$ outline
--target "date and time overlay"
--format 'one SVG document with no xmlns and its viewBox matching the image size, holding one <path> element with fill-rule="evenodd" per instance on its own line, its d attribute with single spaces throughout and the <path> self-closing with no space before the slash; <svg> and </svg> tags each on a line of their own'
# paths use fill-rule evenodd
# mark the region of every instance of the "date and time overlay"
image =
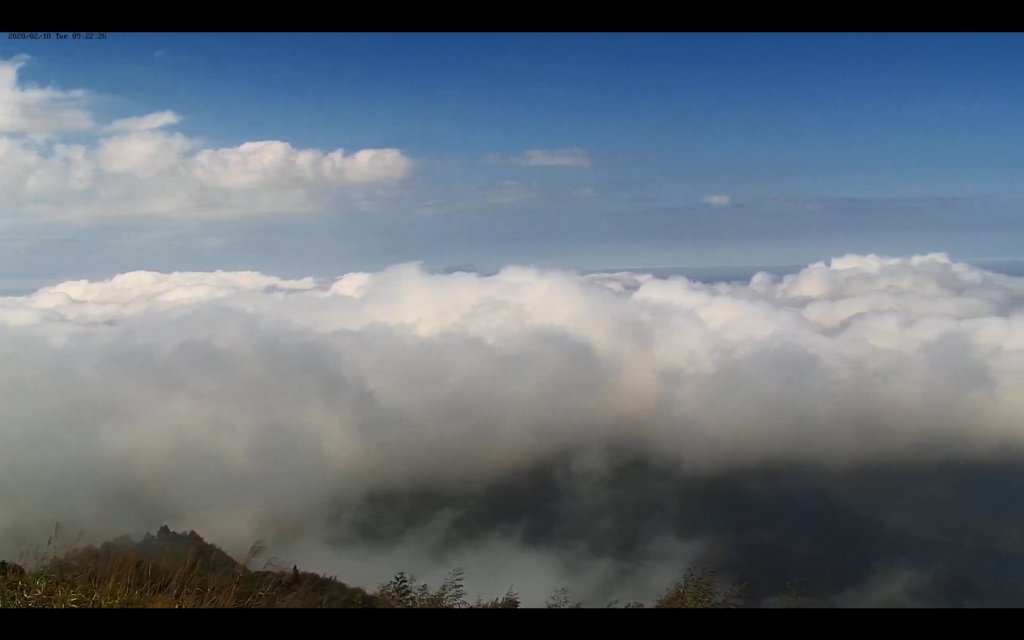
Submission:
<svg viewBox="0 0 1024 640">
<path fill-rule="evenodd" d="M 109 36 L 106 32 L 72 32 L 45 31 L 41 32 L 7 32 L 7 40 L 104 40 Z"/>
</svg>

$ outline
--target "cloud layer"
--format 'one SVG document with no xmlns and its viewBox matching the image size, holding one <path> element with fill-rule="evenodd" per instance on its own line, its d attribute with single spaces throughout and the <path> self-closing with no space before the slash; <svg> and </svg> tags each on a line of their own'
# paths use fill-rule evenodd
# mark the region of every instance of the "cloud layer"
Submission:
<svg viewBox="0 0 1024 640">
<path fill-rule="evenodd" d="M 413 265 L 341 276 L 332 282 L 281 279 L 253 272 L 127 273 L 102 282 L 68 282 L 0 302 L 0 539 L 22 541 L 58 520 L 82 526 L 139 531 L 169 521 L 235 546 L 273 535 L 327 544 L 330 515 L 377 495 L 406 491 L 476 491 L 569 454 L 573 474 L 600 474 L 602 462 L 588 453 L 611 449 L 701 477 L 794 463 L 830 471 L 904 462 L 1018 459 L 1024 439 L 1024 279 L 995 274 L 934 254 L 909 258 L 848 255 L 781 278 L 759 273 L 747 283 L 708 284 L 629 273 L 590 275 L 512 266 L 489 278 L 467 273 L 432 275 Z"/>
<path fill-rule="evenodd" d="M 0 206 L 6 215 L 88 218 L 129 215 L 224 216 L 320 211 L 332 204 L 336 209 L 357 208 L 381 188 L 405 178 L 412 169 L 412 161 L 398 149 L 364 149 L 351 153 L 294 148 L 287 142 L 273 140 L 248 142 L 232 147 L 205 149 L 201 141 L 167 129 L 181 121 L 181 116 L 169 110 L 120 119 L 100 128 L 87 108 L 85 92 L 22 86 L 17 75 L 27 58 L 0 61 Z M 60 136 L 72 130 L 93 137 L 92 142 L 68 141 Z"/>
</svg>

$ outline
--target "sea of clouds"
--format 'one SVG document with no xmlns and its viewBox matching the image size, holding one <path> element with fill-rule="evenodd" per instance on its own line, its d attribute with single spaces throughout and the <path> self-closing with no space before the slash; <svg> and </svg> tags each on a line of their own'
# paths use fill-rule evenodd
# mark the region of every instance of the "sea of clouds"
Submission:
<svg viewBox="0 0 1024 640">
<path fill-rule="evenodd" d="M 0 556 L 39 541 L 55 523 L 101 535 L 152 530 L 162 524 L 191 529 L 237 553 L 261 537 L 289 555 L 356 581 L 377 581 L 396 568 L 432 568 L 420 531 L 386 551 L 330 556 L 343 512 L 376 496 L 421 492 L 466 494 L 569 455 L 578 478 L 600 473 L 608 450 L 699 476 L 742 472 L 774 465 L 801 465 L 830 471 L 911 462 L 1016 460 L 1024 447 L 1024 280 L 931 254 L 904 258 L 848 255 L 780 277 L 760 272 L 747 282 L 709 284 L 633 273 L 585 274 L 514 266 L 487 277 L 472 273 L 430 274 L 414 263 L 325 280 L 289 280 L 253 272 L 171 273 L 131 272 L 101 282 L 71 281 L 0 302 Z M 569 567 L 572 553 L 526 549 L 521 539 L 491 539 L 454 548 L 451 560 L 489 574 L 505 572 L 525 590 L 554 554 Z M 684 556 L 699 540 L 665 540 L 664 545 Z M 537 589 L 560 586 L 569 569 L 534 584 Z M 445 510 L 431 525 L 443 528 Z"/>
</svg>

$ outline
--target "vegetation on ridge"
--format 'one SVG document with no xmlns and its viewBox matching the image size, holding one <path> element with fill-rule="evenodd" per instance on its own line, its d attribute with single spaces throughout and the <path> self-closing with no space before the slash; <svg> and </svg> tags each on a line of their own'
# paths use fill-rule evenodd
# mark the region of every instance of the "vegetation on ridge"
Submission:
<svg viewBox="0 0 1024 640">
<path fill-rule="evenodd" d="M 520 596 L 512 589 L 498 598 L 470 600 L 463 584 L 463 571 L 454 569 L 436 589 L 402 572 L 372 592 L 328 577 L 297 569 L 281 570 L 266 562 L 260 571 L 246 568 L 265 552 L 262 542 L 255 543 L 240 563 L 193 531 L 177 533 L 164 526 L 154 535 L 147 533 L 140 542 L 124 536 L 97 546 L 89 546 L 59 554 L 48 552 L 37 559 L 37 566 L 28 570 L 17 564 L 0 560 L 0 608 L 126 608 L 130 607 L 169 608 L 219 607 L 229 608 L 316 607 L 353 608 L 520 608 Z M 654 607 L 739 607 L 743 602 L 742 588 L 720 589 L 712 573 L 691 570 L 654 603 Z M 580 607 L 563 588 L 546 601 L 549 608 Z M 642 603 L 630 603 L 627 608 L 643 607 Z"/>
</svg>

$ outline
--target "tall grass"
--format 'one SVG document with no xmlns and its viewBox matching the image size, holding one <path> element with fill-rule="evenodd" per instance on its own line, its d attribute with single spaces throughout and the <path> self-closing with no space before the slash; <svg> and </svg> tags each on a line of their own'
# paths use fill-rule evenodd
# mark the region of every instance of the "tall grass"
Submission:
<svg viewBox="0 0 1024 640">
<path fill-rule="evenodd" d="M 196 532 L 176 533 L 163 526 L 155 536 L 148 534 L 139 542 L 124 537 L 99 545 L 60 550 L 61 531 L 58 524 L 45 549 L 34 554 L 27 570 L 19 564 L 0 562 L 0 608 L 258 608 L 281 607 L 464 608 L 520 608 L 520 596 L 511 588 L 499 598 L 470 600 L 464 585 L 464 573 L 456 568 L 435 589 L 402 572 L 371 593 L 333 578 L 293 569 L 283 571 L 268 559 L 258 571 L 248 568 L 264 556 L 267 546 L 258 540 L 241 561 L 235 561 L 217 547 L 206 542 Z M 721 588 L 712 573 L 691 570 L 659 598 L 652 606 L 690 608 L 742 606 L 745 593 L 737 587 Z M 547 600 L 547 608 L 579 608 L 563 588 Z M 645 606 L 634 602 L 625 608 Z"/>
</svg>

